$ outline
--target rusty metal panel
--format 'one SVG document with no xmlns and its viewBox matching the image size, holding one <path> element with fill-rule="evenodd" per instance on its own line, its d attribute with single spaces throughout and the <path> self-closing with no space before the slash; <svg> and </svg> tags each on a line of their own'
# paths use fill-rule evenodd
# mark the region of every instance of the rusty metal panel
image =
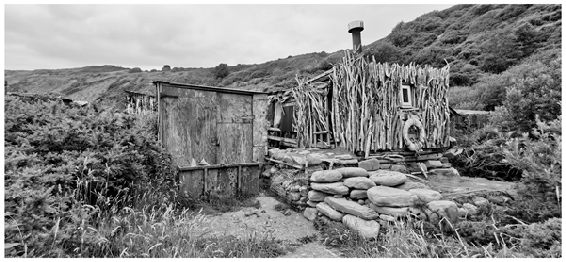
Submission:
<svg viewBox="0 0 566 262">
<path fill-rule="evenodd" d="M 198 199 L 202 196 L 203 192 L 204 185 L 205 171 L 204 169 L 196 169 L 194 170 L 187 170 L 179 172 L 180 191 L 182 195 L 188 196 L 194 199 Z"/>
<path fill-rule="evenodd" d="M 228 198 L 238 195 L 242 195 L 249 196 L 259 194 L 259 177 L 261 170 L 261 163 L 243 163 L 241 164 L 218 165 L 187 167 L 179 167 L 180 190 L 180 194 L 196 199 L 203 196 L 208 197 Z"/>
<path fill-rule="evenodd" d="M 240 181 L 241 179 L 240 193 L 243 195 L 255 195 L 259 194 L 259 178 L 261 170 L 260 166 L 241 166 L 241 174 Z"/>
<path fill-rule="evenodd" d="M 238 190 L 237 186 L 238 176 L 238 167 L 227 167 L 225 168 L 221 168 L 217 169 L 218 174 L 217 175 L 218 178 L 216 186 L 215 196 L 222 198 L 226 198 L 237 195 Z"/>
</svg>

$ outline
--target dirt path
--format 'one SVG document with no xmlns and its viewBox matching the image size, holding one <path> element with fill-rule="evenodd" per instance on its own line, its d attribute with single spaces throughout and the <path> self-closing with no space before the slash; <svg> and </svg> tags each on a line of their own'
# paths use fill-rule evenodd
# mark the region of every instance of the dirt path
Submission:
<svg viewBox="0 0 566 262">
<path fill-rule="evenodd" d="M 275 206 L 280 203 L 275 197 L 257 197 L 260 204 L 260 208 L 247 207 L 235 212 L 230 212 L 211 217 L 206 226 L 210 230 L 209 234 L 228 235 L 233 235 L 237 237 L 246 238 L 255 235 L 259 237 L 268 236 L 286 242 L 290 245 L 301 245 L 296 247 L 295 251 L 285 255 L 284 257 L 338 257 L 335 252 L 328 249 L 322 245 L 316 240 L 307 244 L 302 244 L 297 240 L 306 237 L 318 236 L 318 232 L 314 227 L 312 223 L 305 218 L 302 214 L 291 211 L 288 216 L 279 211 L 275 210 Z"/>
</svg>

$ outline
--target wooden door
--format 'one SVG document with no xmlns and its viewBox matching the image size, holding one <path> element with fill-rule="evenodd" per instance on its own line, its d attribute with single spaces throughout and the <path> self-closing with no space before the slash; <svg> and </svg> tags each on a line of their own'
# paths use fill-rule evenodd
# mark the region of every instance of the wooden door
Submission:
<svg viewBox="0 0 566 262">
<path fill-rule="evenodd" d="M 217 157 L 218 163 L 222 164 L 239 163 L 251 163 L 253 155 L 253 126 L 252 95 L 247 95 L 218 93 L 218 111 L 217 134 L 218 140 Z"/>
<path fill-rule="evenodd" d="M 210 164 L 217 164 L 217 141 L 216 137 L 217 133 L 216 125 L 217 111 L 217 100 L 215 92 L 185 89 L 176 88 L 167 92 L 175 94 L 162 97 L 163 133 L 164 131 L 163 142 L 164 146 L 168 149 L 177 165 L 189 166 L 193 157 L 197 163 L 203 160 Z"/>
</svg>

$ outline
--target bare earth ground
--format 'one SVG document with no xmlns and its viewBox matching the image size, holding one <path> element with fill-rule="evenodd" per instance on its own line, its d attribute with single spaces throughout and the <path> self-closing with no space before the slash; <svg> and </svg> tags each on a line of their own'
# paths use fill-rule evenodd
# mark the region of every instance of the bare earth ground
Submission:
<svg viewBox="0 0 566 262">
<path fill-rule="evenodd" d="M 294 246 L 295 250 L 283 256 L 289 258 L 326 258 L 339 257 L 340 252 L 323 246 L 319 241 L 320 235 L 311 222 L 306 219 L 302 214 L 290 210 L 289 214 L 285 215 L 280 211 L 275 210 L 275 206 L 280 203 L 275 197 L 267 196 L 260 196 L 256 198 L 259 202 L 260 208 L 245 207 L 237 211 L 222 213 L 210 217 L 201 228 L 209 235 L 232 235 L 240 238 L 259 237 L 273 237 L 284 242 L 290 246 Z M 464 195 L 491 192 L 504 192 L 513 195 L 515 183 L 510 182 L 492 181 L 481 178 L 437 176 L 429 176 L 427 183 L 433 189 L 441 192 L 443 196 L 449 198 L 454 195 Z M 301 243 L 298 239 L 317 236 L 318 240 L 305 244 Z"/>
<path fill-rule="evenodd" d="M 275 210 L 275 206 L 280 202 L 273 197 L 263 196 L 257 197 L 261 208 L 247 207 L 235 212 L 230 212 L 211 217 L 205 226 L 208 230 L 210 235 L 233 235 L 237 237 L 244 238 L 251 237 L 254 231 L 257 237 L 270 236 L 283 241 L 293 246 L 297 246 L 294 252 L 288 253 L 283 257 L 339 257 L 335 253 L 316 241 L 306 244 L 302 244 L 298 240 L 302 238 L 319 234 L 312 223 L 305 218 L 302 214 L 291 211 L 289 215 L 285 215 L 281 212 Z"/>
</svg>

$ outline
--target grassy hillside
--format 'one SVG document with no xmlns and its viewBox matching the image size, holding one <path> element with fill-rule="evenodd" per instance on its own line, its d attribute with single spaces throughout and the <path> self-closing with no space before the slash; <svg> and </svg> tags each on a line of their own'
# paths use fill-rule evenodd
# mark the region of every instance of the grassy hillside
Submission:
<svg viewBox="0 0 566 262">
<path fill-rule="evenodd" d="M 377 61 L 384 62 L 430 64 L 434 66 L 443 66 L 448 62 L 451 66 L 451 86 L 471 86 L 480 82 L 487 77 L 503 73 L 507 70 L 543 53 L 547 56 L 560 56 L 561 40 L 561 5 L 459 5 L 445 10 L 428 13 L 410 22 L 400 22 L 387 37 L 376 41 L 364 47 L 364 54 L 375 56 Z M 7 91 L 18 92 L 57 93 L 73 99 L 96 101 L 112 105 L 123 95 L 123 90 L 152 91 L 151 81 L 159 80 L 253 89 L 266 91 L 289 88 L 295 84 L 295 75 L 316 75 L 331 67 L 343 54 L 343 50 L 332 53 L 313 53 L 293 56 L 255 65 L 228 66 L 229 74 L 222 78 L 216 78 L 214 68 L 175 68 L 167 72 L 132 72 L 127 68 L 111 66 L 95 66 L 71 69 L 20 71 L 5 70 L 5 75 L 9 86 Z M 477 109 L 491 109 L 502 103 L 501 92 L 497 93 L 495 104 L 487 106 L 482 102 L 462 104 L 452 104 L 458 107 Z M 461 92 L 477 96 L 477 91 L 462 88 Z M 367 34 L 363 39 L 372 39 Z"/>
</svg>

